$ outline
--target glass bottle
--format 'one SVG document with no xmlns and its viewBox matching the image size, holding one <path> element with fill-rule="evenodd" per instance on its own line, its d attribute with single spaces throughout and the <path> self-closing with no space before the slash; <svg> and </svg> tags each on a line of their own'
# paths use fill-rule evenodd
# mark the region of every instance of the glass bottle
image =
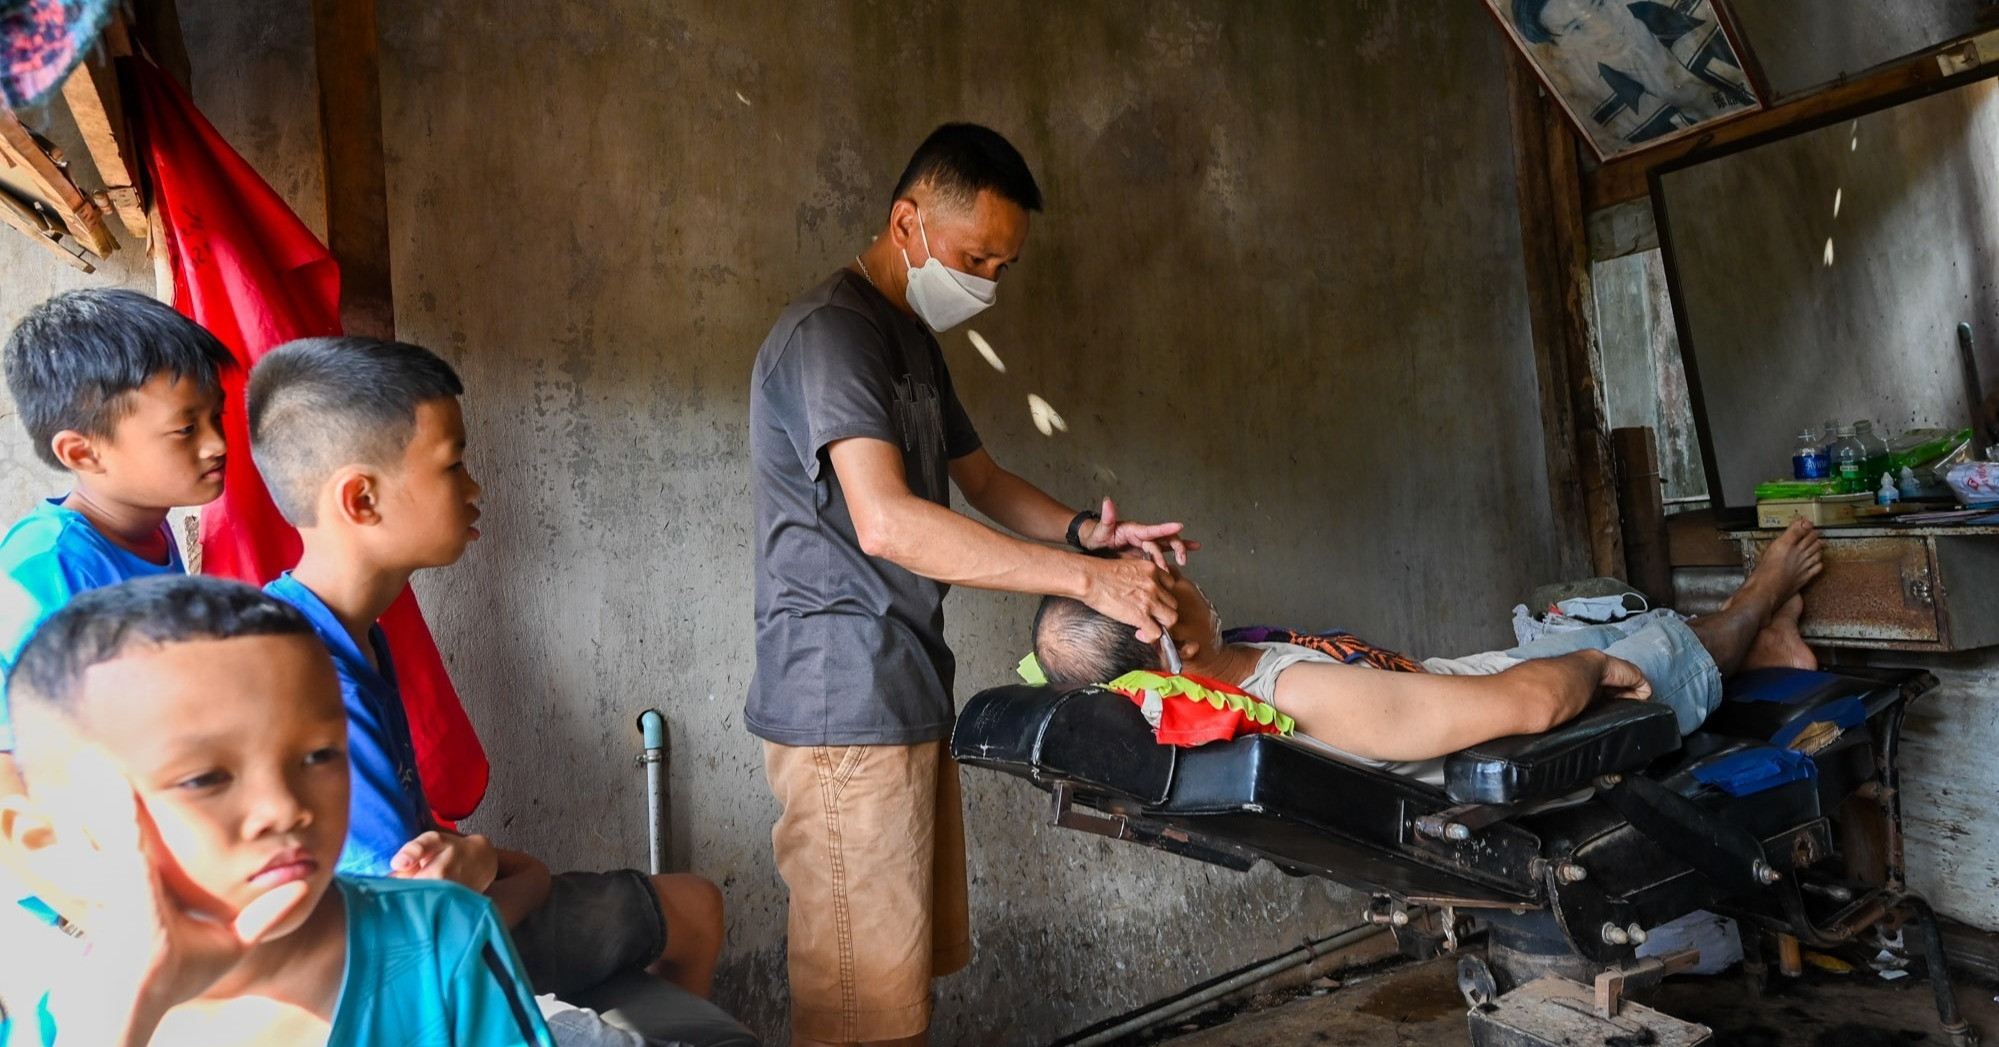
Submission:
<svg viewBox="0 0 1999 1047">
<path fill-rule="evenodd" d="M 1829 475 L 1835 480 L 1839 493 L 1863 493 L 1872 489 L 1867 476 L 1865 450 L 1855 438 L 1855 428 L 1851 426 L 1840 426 L 1836 431 L 1836 438 L 1828 450 Z"/>
<path fill-rule="evenodd" d="M 1872 422 L 1868 420 L 1858 420 L 1853 425 L 1855 439 L 1863 448 L 1866 473 L 1868 477 L 1876 477 L 1889 470 L 1890 447 L 1888 441 L 1882 436 L 1876 433 Z"/>
</svg>

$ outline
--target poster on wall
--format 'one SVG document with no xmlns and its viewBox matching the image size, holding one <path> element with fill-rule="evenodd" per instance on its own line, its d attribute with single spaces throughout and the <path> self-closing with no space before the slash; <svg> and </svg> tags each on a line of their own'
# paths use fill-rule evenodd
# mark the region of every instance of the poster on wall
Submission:
<svg viewBox="0 0 1999 1047">
<path fill-rule="evenodd" d="M 1755 111 L 1763 106 L 1745 69 L 1744 51 L 1733 38 L 1715 0 L 1483 0 L 1601 160 L 1625 155 L 1686 135 L 1714 122 Z"/>
</svg>

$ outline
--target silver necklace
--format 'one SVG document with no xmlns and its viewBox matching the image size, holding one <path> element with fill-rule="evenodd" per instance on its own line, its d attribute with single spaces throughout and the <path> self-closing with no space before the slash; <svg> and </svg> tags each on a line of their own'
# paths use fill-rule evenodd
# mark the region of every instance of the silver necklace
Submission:
<svg viewBox="0 0 1999 1047">
<path fill-rule="evenodd" d="M 854 259 L 860 267 L 864 276 L 870 283 L 874 287 L 879 291 L 879 284 L 873 278 L 869 270 L 861 256 L 857 254 Z"/>
</svg>

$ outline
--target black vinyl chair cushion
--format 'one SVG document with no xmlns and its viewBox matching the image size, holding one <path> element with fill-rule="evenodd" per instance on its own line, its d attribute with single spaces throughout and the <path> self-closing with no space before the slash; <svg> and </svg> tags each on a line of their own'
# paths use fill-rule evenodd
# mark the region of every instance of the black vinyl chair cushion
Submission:
<svg viewBox="0 0 1999 1047">
<path fill-rule="evenodd" d="M 1597 776 L 1635 770 L 1680 747 L 1681 741 L 1673 709 L 1659 703 L 1606 698 L 1589 707 L 1578 717 L 1541 734 L 1510 736 L 1475 745 L 1450 755 L 1445 761 L 1445 791 L 1456 803 L 1511 804 L 1555 798 L 1589 785 Z"/>
</svg>

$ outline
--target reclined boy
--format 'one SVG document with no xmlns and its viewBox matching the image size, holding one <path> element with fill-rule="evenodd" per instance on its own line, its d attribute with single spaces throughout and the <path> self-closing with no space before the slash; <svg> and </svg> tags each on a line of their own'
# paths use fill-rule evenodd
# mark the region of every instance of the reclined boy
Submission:
<svg viewBox="0 0 1999 1047">
<path fill-rule="evenodd" d="M 1775 541 L 1741 588 L 1715 613 L 1688 620 L 1650 619 L 1631 632 L 1612 624 L 1556 634 L 1512 650 L 1415 663 L 1390 653 L 1371 659 L 1406 671 L 1384 671 L 1299 644 L 1226 642 L 1218 616 L 1197 586 L 1181 576 L 1174 591 L 1182 612 L 1172 634 L 1187 674 L 1222 681 L 1268 703 L 1295 721 L 1297 730 L 1360 763 L 1440 784 L 1444 755 L 1499 737 L 1542 732 L 1574 717 L 1601 695 L 1661 701 L 1674 708 L 1683 734 L 1696 728 L 1721 701 L 1723 678 L 1748 669 L 1778 666 L 1816 668 L 1816 660 L 1798 632 L 1802 589 L 1822 571 L 1823 542 L 1807 523 L 1800 520 Z M 1135 670 L 1160 670 L 1161 650 L 1136 641 L 1133 630 L 1074 601 L 1052 597 L 1042 603 L 1033 628 L 1035 656 L 1052 684 L 1106 683 Z"/>
</svg>

